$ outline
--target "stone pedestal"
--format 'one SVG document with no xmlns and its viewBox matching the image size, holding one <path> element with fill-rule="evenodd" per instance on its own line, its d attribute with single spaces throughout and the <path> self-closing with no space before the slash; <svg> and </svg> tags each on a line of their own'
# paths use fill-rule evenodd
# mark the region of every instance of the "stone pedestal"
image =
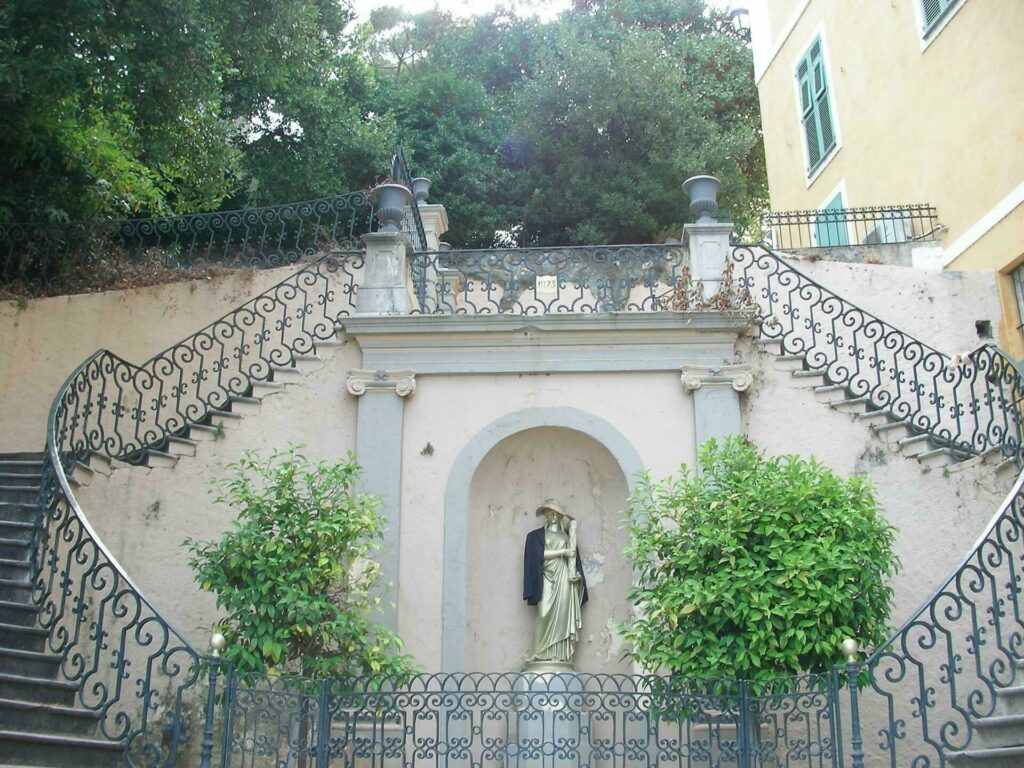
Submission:
<svg viewBox="0 0 1024 768">
<path fill-rule="evenodd" d="M 730 240 L 732 225 L 728 223 L 697 223 L 684 226 L 684 240 L 687 244 L 690 256 L 691 273 L 694 280 L 700 280 L 703 284 L 705 297 L 710 298 L 720 288 L 724 271 L 731 252 Z"/>
<path fill-rule="evenodd" d="M 509 768 L 554 768 L 562 766 L 589 765 L 591 761 L 590 738 L 590 716 L 584 708 L 585 693 L 583 681 L 572 671 L 572 665 L 553 662 L 535 662 L 527 665 L 526 670 L 517 680 L 513 700 L 514 712 L 510 713 L 510 719 L 514 726 L 514 733 L 510 734 L 505 765 Z"/>
<path fill-rule="evenodd" d="M 408 274 L 407 255 L 411 247 L 408 236 L 403 233 L 388 233 L 379 232 L 363 235 L 366 251 L 363 280 L 356 295 L 356 314 L 393 315 L 407 315 L 410 308 L 407 287 Z"/>
</svg>

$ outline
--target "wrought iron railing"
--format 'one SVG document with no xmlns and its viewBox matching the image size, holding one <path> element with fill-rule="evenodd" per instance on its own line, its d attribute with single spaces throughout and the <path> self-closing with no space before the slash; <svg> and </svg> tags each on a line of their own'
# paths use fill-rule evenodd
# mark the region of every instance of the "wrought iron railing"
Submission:
<svg viewBox="0 0 1024 768">
<path fill-rule="evenodd" d="M 134 274 L 146 266 L 183 270 L 216 265 L 270 268 L 292 264 L 332 250 L 357 250 L 357 238 L 372 227 L 374 209 L 364 192 L 355 192 L 302 202 L 258 208 L 161 218 L 128 219 L 76 225 L 0 224 L 0 288 L 17 286 L 31 295 L 105 287 L 89 280 L 116 281 L 119 274 Z"/>
<path fill-rule="evenodd" d="M 986 345 L 963 357 L 947 356 L 828 290 L 781 259 L 777 254 L 756 246 L 739 246 L 732 251 L 739 278 L 756 306 L 761 338 L 777 339 L 786 353 L 804 355 L 810 368 L 823 370 L 831 382 L 844 386 L 853 398 L 865 398 L 869 408 L 886 410 L 895 420 L 905 421 L 914 431 L 931 435 L 934 440 L 963 456 L 979 454 L 996 447 L 1004 456 L 1020 461 L 1022 449 L 1022 419 L 1020 402 L 1024 392 L 1024 381 L 1011 361 L 994 346 Z"/>
<path fill-rule="evenodd" d="M 840 677 L 831 674 L 791 678 L 773 683 L 687 680 L 640 676 L 525 674 L 427 674 L 404 680 L 306 680 L 291 678 L 243 680 L 228 674 L 222 766 L 314 766 L 391 765 L 407 768 L 440 768 L 444 766 L 547 766 L 563 768 L 590 766 L 807 766 L 834 766 L 836 738 L 833 704 Z"/>
<path fill-rule="evenodd" d="M 441 313 L 464 314 L 515 314 L 530 315 L 573 312 L 655 311 L 681 280 L 690 283 L 686 250 L 681 245 L 616 245 L 545 248 L 523 248 L 417 253 L 410 258 L 410 269 L 419 312 L 427 314 Z"/>
<path fill-rule="evenodd" d="M 205 759 L 219 753 L 224 765 L 278 765 L 400 761 L 406 766 L 556 758 L 565 766 L 593 764 L 579 754 L 600 755 L 611 765 L 845 765 L 846 749 L 861 750 L 861 716 L 871 737 L 863 748 L 895 765 L 914 764 L 902 757 L 924 755 L 935 765 L 969 742 L 977 721 L 992 712 L 997 691 L 1013 680 L 1024 645 L 1019 598 L 1024 565 L 1020 484 L 964 564 L 918 615 L 864 665 L 861 698 L 881 702 L 870 711 L 857 703 L 855 679 L 839 668 L 828 673 L 755 686 L 744 682 L 669 683 L 653 678 L 567 677 L 563 691 L 535 687 L 533 678 L 514 676 L 427 676 L 397 683 L 320 681 L 219 679 L 219 663 L 204 658 L 158 614 L 91 529 L 67 478 L 75 464 L 94 454 L 133 460 L 226 403 L 335 334 L 336 325 L 354 310 L 363 253 L 325 255 L 182 342 L 138 366 L 102 350 L 83 363 L 64 385 L 51 410 L 33 570 L 34 594 L 50 649 L 63 659 L 63 675 L 78 685 L 81 704 L 99 713 L 102 733 L 126 747 L 126 765 L 153 768 L 177 764 L 196 749 L 195 734 L 202 730 Z M 762 334 L 826 371 L 830 379 L 959 451 L 978 452 L 993 447 L 1020 459 L 1020 377 L 1004 357 L 987 347 L 962 360 L 949 359 L 826 290 L 766 250 L 739 246 L 732 255 L 740 286 L 730 295 L 755 300 Z M 422 312 L 539 313 L 659 309 L 692 290 L 685 254 L 678 246 L 618 246 L 610 247 L 415 254 L 410 264 Z M 200 702 L 205 672 L 210 680 L 205 710 Z M 224 735 L 214 749 L 213 721 Z"/>
<path fill-rule="evenodd" d="M 314 352 L 317 342 L 335 337 L 338 321 L 353 310 L 362 252 L 324 256 L 142 365 L 135 365 L 103 349 L 91 356 L 68 379 L 51 407 L 33 559 L 32 577 L 40 627 L 49 630 L 48 649 L 62 659 L 62 676 L 77 686 L 79 704 L 97 713 L 102 736 L 125 745 L 125 763 L 135 768 L 181 765 L 179 758 L 192 741 L 196 717 L 201 719 L 202 657 L 150 604 L 93 530 L 73 494 L 69 478 L 78 462 L 88 462 L 93 454 L 133 461 L 217 408 L 225 407 L 233 396 L 246 394 L 254 382 L 270 378 L 275 367 L 292 365 L 296 355 Z"/>
<path fill-rule="evenodd" d="M 1020 683 L 1024 661 L 1024 473 L 967 556 L 923 606 L 859 667 L 868 684 L 860 691 L 860 715 L 866 739 L 865 750 L 880 764 L 890 766 L 948 766 L 958 753 L 979 746 L 979 734 L 1001 724 L 992 715 L 1021 713 L 1007 703 Z"/>
<path fill-rule="evenodd" d="M 399 145 L 393 158 L 392 167 L 392 177 L 397 181 L 403 184 L 411 191 L 413 190 L 413 176 L 405 156 L 403 147 Z M 417 251 L 426 251 L 428 247 L 424 227 L 418 205 L 418 201 L 414 199 L 413 204 L 410 206 L 416 235 Z"/>
<path fill-rule="evenodd" d="M 935 240 L 941 231 L 935 207 L 924 204 L 901 205 L 772 212 L 760 217 L 761 237 L 779 250 L 855 245 L 888 244 Z"/>
</svg>

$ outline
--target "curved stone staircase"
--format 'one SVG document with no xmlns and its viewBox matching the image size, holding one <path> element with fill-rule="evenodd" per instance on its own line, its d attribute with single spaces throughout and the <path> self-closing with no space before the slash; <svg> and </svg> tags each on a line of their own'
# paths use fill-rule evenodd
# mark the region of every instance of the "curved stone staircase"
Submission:
<svg viewBox="0 0 1024 768">
<path fill-rule="evenodd" d="M 77 442 L 52 434 L 50 454 L 10 455 L 0 462 L 0 748 L 0 766 L 36 765 L 54 768 L 119 764 L 123 744 L 98 738 L 97 722 L 107 714 L 106 706 L 84 707 L 78 694 L 82 683 L 62 681 L 62 654 L 50 651 L 54 627 L 38 628 L 40 606 L 53 612 L 54 596 L 40 593 L 48 585 L 44 577 L 33 583 L 33 565 L 56 574 L 49 587 L 71 578 L 72 566 L 50 565 L 60 555 L 53 536 L 42 538 L 41 555 L 32 551 L 39 532 L 33 524 L 41 510 L 51 529 L 58 522 L 57 532 L 70 538 L 76 548 L 83 538 L 91 543 L 90 556 L 113 573 L 123 573 L 85 524 L 67 524 L 81 515 L 69 488 L 88 482 L 95 471 L 105 472 L 120 460 L 106 455 L 90 437 Z M 886 440 L 896 444 L 902 454 L 919 462 L 924 470 L 973 462 L 991 462 L 1000 473 L 1016 466 L 1016 456 L 1006 456 L 1005 446 L 992 446 L 974 454 L 872 404 L 868 396 L 854 396 L 848 386 L 831 380 L 828 368 L 813 367 L 806 354 L 786 354 L 783 339 L 757 339 L 758 348 L 775 359 L 774 364 L 790 372 L 795 385 L 809 389 L 827 408 L 847 413 Z M 297 346 L 309 346 L 307 353 L 288 348 L 287 364 L 269 364 L 263 378 L 247 378 L 248 385 L 225 397 L 219 406 L 206 408 L 199 420 L 173 424 L 162 436 L 141 445 L 129 439 L 124 458 L 149 467 L 172 467 L 184 456 L 194 456 L 203 441 L 219 439 L 245 416 L 259 413 L 261 401 L 302 379 L 303 373 L 321 362 L 323 353 L 344 344 L 342 327 L 336 317 L 332 320 L 333 338 L 321 330 Z M 943 760 L 951 764 L 995 768 L 1024 764 L 1024 688 L 1021 668 L 1007 683 L 993 686 L 997 702 L 989 716 L 969 718 L 975 736 L 966 750 L 943 749 Z M 54 408 L 68 413 L 90 401 L 86 396 L 77 401 L 71 382 L 87 379 L 82 368 L 70 380 Z M 125 576 L 120 576 L 138 604 L 151 613 L 169 636 L 174 634 Z M 88 434 L 75 419 L 66 420 L 64 432 Z M 1020 594 L 1019 577 L 1008 585 L 1014 601 Z M 173 745 L 186 736 L 174 731 L 163 739 Z M 1024 641 L 1018 637 L 1016 663 L 1020 668 Z M 56 477 L 41 479 L 49 461 Z M 199 658 L 195 649 L 185 648 L 195 664 Z M 67 470 L 69 485 L 65 491 L 60 479 Z M 1022 491 L 1020 478 L 1010 500 Z M 195 685 L 194 673 L 182 685 Z"/>
</svg>

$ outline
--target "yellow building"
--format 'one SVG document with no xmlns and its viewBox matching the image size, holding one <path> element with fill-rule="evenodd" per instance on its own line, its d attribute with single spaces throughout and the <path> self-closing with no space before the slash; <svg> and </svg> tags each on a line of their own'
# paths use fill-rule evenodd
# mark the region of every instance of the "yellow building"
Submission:
<svg viewBox="0 0 1024 768">
<path fill-rule="evenodd" d="M 763 0 L 750 9 L 756 75 L 761 105 L 772 211 L 842 209 L 884 205 L 927 204 L 935 207 L 934 233 L 916 223 L 878 221 L 875 227 L 845 227 L 839 213 L 810 228 L 814 244 L 855 245 L 866 242 L 896 239 L 936 238 L 941 249 L 919 267 L 996 270 L 1005 315 L 997 339 L 1014 359 L 1024 358 L 1024 106 L 1024 0 Z"/>
</svg>

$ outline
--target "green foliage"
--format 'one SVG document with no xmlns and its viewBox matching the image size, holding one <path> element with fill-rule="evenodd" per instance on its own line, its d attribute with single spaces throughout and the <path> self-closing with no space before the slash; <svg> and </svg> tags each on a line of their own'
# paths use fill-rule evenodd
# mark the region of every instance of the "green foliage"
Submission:
<svg viewBox="0 0 1024 768">
<path fill-rule="evenodd" d="M 631 657 L 649 671 L 665 670 L 685 676 L 766 680 L 788 674 L 823 671 L 838 662 L 841 640 L 852 636 L 869 649 L 885 641 L 893 591 L 886 581 L 898 571 L 899 561 L 892 551 L 895 531 L 882 517 L 868 481 L 858 476 L 844 480 L 816 461 L 790 456 L 767 458 L 742 437 L 720 443 L 710 440 L 699 450 L 700 475 L 694 475 L 683 465 L 679 475 L 657 483 L 645 476 L 629 500 L 631 543 L 627 550 L 639 579 L 631 597 L 639 609 L 637 618 L 623 628 L 632 645 Z"/>
<path fill-rule="evenodd" d="M 391 9 L 377 13 L 367 49 L 379 77 L 378 110 L 394 114 L 417 171 L 433 179 L 432 199 L 445 203 L 453 227 L 448 239 L 462 246 L 486 247 L 509 240 L 523 245 L 646 242 L 679 236 L 689 214 L 679 186 L 688 176 L 710 172 L 723 180 L 721 206 L 741 228 L 752 223 L 767 196 L 759 111 L 750 50 L 702 0 L 633 0 L 629 2 L 579 2 L 547 25 L 504 9 L 462 21 L 436 11 L 411 17 Z"/>
<path fill-rule="evenodd" d="M 388 116 L 369 117 L 365 106 L 373 75 L 347 30 L 352 14 L 346 0 L 173 0 L 157 3 L 146 0 L 62 0 L 48 4 L 44 14 L 34 0 L 11 0 L 0 7 L 0 220 L 81 220 L 215 209 L 222 204 L 281 202 L 356 189 L 385 161 L 395 138 Z"/>
<path fill-rule="evenodd" d="M 370 558 L 381 536 L 382 522 L 377 498 L 352 492 L 358 469 L 350 454 L 348 462 L 310 464 L 293 446 L 283 453 L 275 452 L 265 459 L 250 451 L 229 468 L 232 475 L 217 484 L 217 501 L 228 505 L 237 513 L 237 520 L 218 542 L 185 541 L 197 582 L 204 591 L 216 593 L 217 606 L 228 613 L 221 626 L 227 640 L 226 655 L 242 674 L 282 668 L 312 676 L 400 676 L 412 671 L 410 658 L 397 654 L 402 644 L 394 633 L 371 622 L 371 612 L 379 599 L 370 595 L 380 569 Z"/>
</svg>

